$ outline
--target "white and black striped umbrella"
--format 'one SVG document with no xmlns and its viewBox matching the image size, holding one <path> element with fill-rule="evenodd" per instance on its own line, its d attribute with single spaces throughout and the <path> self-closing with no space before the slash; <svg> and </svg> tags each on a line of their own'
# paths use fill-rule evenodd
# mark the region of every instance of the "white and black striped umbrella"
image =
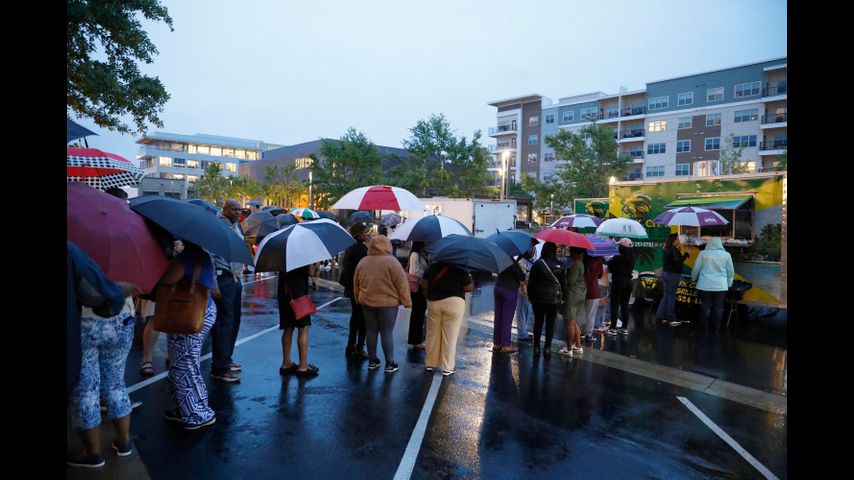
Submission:
<svg viewBox="0 0 854 480">
<path fill-rule="evenodd" d="M 471 232 L 467 227 L 457 220 L 453 218 L 439 215 L 430 215 L 408 220 L 397 228 L 389 237 L 391 239 L 396 239 L 404 241 L 434 241 L 452 234 L 464 235 L 471 236 Z"/>
<path fill-rule="evenodd" d="M 314 221 L 302 223 L 290 226 L 266 236 L 259 245 L 255 258 L 255 272 L 287 272 L 314 263 L 330 259 L 356 242 L 348 232 L 335 222 L 329 219 L 319 219 Z"/>
</svg>

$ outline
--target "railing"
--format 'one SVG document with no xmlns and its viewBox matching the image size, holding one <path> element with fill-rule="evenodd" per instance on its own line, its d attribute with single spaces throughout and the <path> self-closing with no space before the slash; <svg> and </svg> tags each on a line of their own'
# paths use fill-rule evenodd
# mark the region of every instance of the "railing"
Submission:
<svg viewBox="0 0 854 480">
<path fill-rule="evenodd" d="M 622 110 L 621 112 L 621 116 L 625 116 L 642 115 L 646 113 L 646 107 L 630 107 L 632 108 L 627 108 Z"/>
<path fill-rule="evenodd" d="M 640 174 L 629 174 L 623 178 L 625 179 L 623 180 L 627 181 L 642 180 L 643 176 L 639 173 Z"/>
<path fill-rule="evenodd" d="M 624 152 L 626 154 L 630 156 L 631 158 L 636 159 L 643 159 L 644 157 L 644 153 L 641 149 L 636 151 L 632 151 Z"/>
<path fill-rule="evenodd" d="M 487 149 L 491 152 L 495 152 L 501 150 L 508 149 L 516 149 L 515 144 L 514 144 L 510 142 L 500 142 L 495 145 L 489 145 Z"/>
<path fill-rule="evenodd" d="M 783 149 L 787 147 L 787 140 L 773 140 L 775 141 L 761 142 L 760 146 L 760 150 L 770 150 Z"/>
<path fill-rule="evenodd" d="M 787 122 L 787 112 L 782 113 L 772 113 L 774 114 L 769 113 L 762 116 L 761 124 L 780 123 Z"/>
<path fill-rule="evenodd" d="M 630 138 L 643 137 L 645 132 L 644 129 L 634 129 L 632 130 L 624 131 L 620 133 L 620 137 L 624 139 L 626 138 Z"/>
<path fill-rule="evenodd" d="M 496 127 L 489 127 L 489 135 L 508 133 L 512 133 L 517 131 L 517 128 L 510 125 L 500 125 Z"/>
<path fill-rule="evenodd" d="M 763 96 L 772 96 L 786 94 L 787 92 L 787 86 L 786 82 L 781 82 L 773 85 L 767 84 L 763 92 Z"/>
</svg>

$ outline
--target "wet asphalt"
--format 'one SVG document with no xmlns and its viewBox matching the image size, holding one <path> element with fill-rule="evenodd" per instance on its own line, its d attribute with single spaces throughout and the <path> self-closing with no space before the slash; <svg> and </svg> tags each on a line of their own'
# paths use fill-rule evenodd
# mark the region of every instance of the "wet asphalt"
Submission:
<svg viewBox="0 0 854 480">
<path fill-rule="evenodd" d="M 492 333 L 473 319 L 463 324 L 457 354 L 457 374 L 443 380 L 410 478 L 762 478 L 761 474 L 675 398 L 686 397 L 780 479 L 787 477 L 787 414 L 774 413 L 577 358 L 565 358 L 556 354 L 561 335 L 557 334 L 551 358 L 533 357 L 529 344 L 521 343 L 518 355 L 491 353 Z M 280 375 L 281 347 L 278 325 L 275 276 L 264 279 L 245 278 L 242 322 L 240 339 L 276 328 L 236 347 L 234 361 L 243 364 L 240 383 L 226 384 L 209 379 L 210 360 L 201 362 L 211 404 L 218 417 L 214 425 L 198 431 L 187 431 L 161 417 L 171 407 L 163 379 L 130 394 L 132 399 L 145 402 L 131 416 L 136 451 L 152 479 L 223 478 L 233 479 L 300 478 L 394 478 L 427 396 L 434 375 L 424 370 L 424 353 L 407 347 L 408 310 L 401 310 L 395 330 L 395 357 L 401 369 L 393 374 L 367 370 L 367 362 L 347 360 L 344 356 L 350 309 L 347 299 L 335 301 L 311 317 L 309 361 L 321 368 L 319 377 L 304 379 Z M 592 347 L 679 369 L 694 371 L 768 392 L 785 394 L 786 346 L 763 344 L 737 330 L 709 336 L 693 326 L 659 327 L 639 303 L 633 314 L 629 337 L 601 338 Z M 471 300 L 469 313 L 479 321 L 488 316 L 492 287 L 485 282 Z M 128 361 L 126 379 L 129 387 L 142 379 L 137 371 L 142 351 L 135 346 Z M 165 335 L 159 337 L 153 361 L 158 374 L 164 371 Z M 342 295 L 321 287 L 311 295 L 318 306 Z M 99 472 L 68 470 L 68 478 L 99 478 Z M 742 332 L 757 321 L 744 317 Z M 108 463 L 117 459 L 105 451 Z M 207 340 L 202 354 L 211 351 Z"/>
</svg>

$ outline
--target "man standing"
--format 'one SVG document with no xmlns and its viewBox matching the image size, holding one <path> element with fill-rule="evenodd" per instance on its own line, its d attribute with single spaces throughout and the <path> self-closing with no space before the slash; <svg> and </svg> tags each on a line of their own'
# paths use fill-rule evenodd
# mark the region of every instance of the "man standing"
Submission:
<svg viewBox="0 0 854 480">
<path fill-rule="evenodd" d="M 345 354 L 349 358 L 367 359 L 368 355 L 364 350 L 365 339 L 367 330 L 362 309 L 360 305 L 356 303 L 353 288 L 355 271 L 358 264 L 368 253 L 368 247 L 364 244 L 367 240 L 366 227 L 363 223 L 357 222 L 350 227 L 349 231 L 357 243 L 347 248 L 344 253 L 339 281 L 345 289 L 345 294 L 350 300 L 352 310 L 350 319 L 349 336 Z"/>
<path fill-rule="evenodd" d="M 212 255 L 216 272 L 216 284 L 212 292 L 217 309 L 217 317 L 214 325 L 211 329 L 212 343 L 212 355 L 211 378 L 227 382 L 237 382 L 241 378 L 234 372 L 239 372 L 243 366 L 233 362 L 232 357 L 240 325 L 241 315 L 242 285 L 240 281 L 240 273 L 244 265 L 236 262 L 228 262 L 223 258 L 217 255 Z M 217 218 L 229 228 L 233 230 L 243 239 L 243 230 L 239 223 L 240 205 L 237 200 L 230 199 L 225 202 L 221 212 L 217 214 Z"/>
</svg>

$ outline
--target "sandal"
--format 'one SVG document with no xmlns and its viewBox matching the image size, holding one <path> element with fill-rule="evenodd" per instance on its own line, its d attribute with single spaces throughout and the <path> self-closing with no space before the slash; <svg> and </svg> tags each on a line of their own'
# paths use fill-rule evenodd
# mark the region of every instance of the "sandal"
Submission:
<svg viewBox="0 0 854 480">
<path fill-rule="evenodd" d="M 140 366 L 140 374 L 143 376 L 149 377 L 154 375 L 155 371 L 151 362 L 149 361 L 145 361 L 147 362 L 142 362 Z"/>
<path fill-rule="evenodd" d="M 298 369 L 298 364 L 294 363 L 292 363 L 290 367 L 280 367 L 279 372 L 282 375 L 288 375 L 296 373 Z"/>
<path fill-rule="evenodd" d="M 302 377 L 302 378 L 315 376 L 319 374 L 319 368 L 309 363 L 307 370 L 301 370 L 297 369 L 294 373 L 297 377 Z"/>
<path fill-rule="evenodd" d="M 518 352 L 518 349 L 511 346 L 505 346 L 500 349 L 501 353 L 505 353 L 510 354 Z"/>
</svg>

